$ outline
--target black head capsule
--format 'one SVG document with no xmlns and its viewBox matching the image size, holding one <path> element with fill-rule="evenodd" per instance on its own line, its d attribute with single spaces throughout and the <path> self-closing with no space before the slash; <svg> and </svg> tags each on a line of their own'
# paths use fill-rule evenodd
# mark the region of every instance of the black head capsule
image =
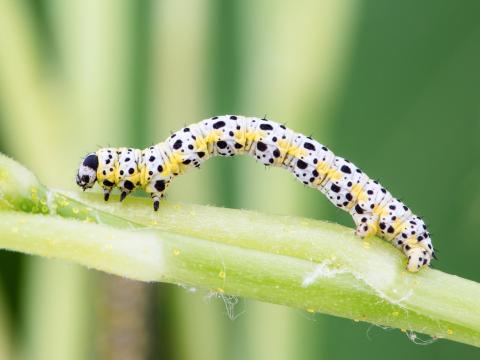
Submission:
<svg viewBox="0 0 480 360">
<path fill-rule="evenodd" d="M 97 171 L 99 164 L 98 157 L 95 153 L 91 153 L 86 156 L 82 161 L 78 169 L 76 177 L 76 181 L 77 185 L 81 187 L 84 190 L 92 187 L 97 179 Z"/>
</svg>

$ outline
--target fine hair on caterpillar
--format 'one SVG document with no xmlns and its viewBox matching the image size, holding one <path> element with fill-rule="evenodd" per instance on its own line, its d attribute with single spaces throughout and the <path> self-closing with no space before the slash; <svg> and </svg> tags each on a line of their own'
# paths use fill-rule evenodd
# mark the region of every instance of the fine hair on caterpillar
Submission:
<svg viewBox="0 0 480 360">
<path fill-rule="evenodd" d="M 335 206 L 350 213 L 356 225 L 355 234 L 362 238 L 377 235 L 390 242 L 397 248 L 402 250 L 408 259 L 407 269 L 414 273 L 424 266 L 428 266 L 435 255 L 430 236 L 424 221 L 416 215 L 402 202 L 394 197 L 377 181 L 371 179 L 359 168 L 344 158 L 337 156 L 330 150 L 310 137 L 297 133 L 281 124 L 262 118 L 233 115 L 225 115 L 209 118 L 183 128 L 172 134 L 164 141 L 143 150 L 128 148 L 102 148 L 93 153 L 87 154 L 78 168 L 76 182 L 83 189 L 91 188 L 96 182 L 102 187 L 106 202 L 114 186 L 121 190 L 120 202 L 137 187 L 144 190 L 152 197 L 154 210 L 158 210 L 165 191 L 175 177 L 182 174 L 191 167 L 199 167 L 201 163 L 213 156 L 231 156 L 248 154 L 267 166 L 275 166 L 285 168 L 301 182 L 322 192 Z"/>
</svg>

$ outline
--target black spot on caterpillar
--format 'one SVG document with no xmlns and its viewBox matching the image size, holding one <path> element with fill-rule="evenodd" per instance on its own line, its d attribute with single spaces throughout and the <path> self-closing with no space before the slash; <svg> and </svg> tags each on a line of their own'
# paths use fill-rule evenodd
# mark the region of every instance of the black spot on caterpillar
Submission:
<svg viewBox="0 0 480 360">
<path fill-rule="evenodd" d="M 79 167 L 77 174 L 77 184 L 84 189 L 91 188 L 97 181 L 103 189 L 106 201 L 114 185 L 120 189 L 122 200 L 137 187 L 144 189 L 152 197 L 155 211 L 159 206 L 160 200 L 172 180 L 190 168 L 197 167 L 211 156 L 231 156 L 243 154 L 249 154 L 265 165 L 285 168 L 304 184 L 320 191 L 336 206 L 350 213 L 357 226 L 356 234 L 361 237 L 377 235 L 391 242 L 405 253 L 408 259 L 407 269 L 414 272 L 428 264 L 435 255 L 425 223 L 404 204 L 393 196 L 376 181 L 369 178 L 363 171 L 347 160 L 334 154 L 328 148 L 312 139 L 273 121 L 251 117 L 227 115 L 210 118 L 184 128 L 174 133 L 166 140 L 143 150 L 127 148 L 103 148 L 86 156 Z"/>
</svg>

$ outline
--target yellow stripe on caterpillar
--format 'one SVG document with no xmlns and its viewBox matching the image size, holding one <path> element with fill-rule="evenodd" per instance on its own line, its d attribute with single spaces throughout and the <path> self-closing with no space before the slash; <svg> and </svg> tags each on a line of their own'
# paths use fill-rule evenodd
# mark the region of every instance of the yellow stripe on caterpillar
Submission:
<svg viewBox="0 0 480 360">
<path fill-rule="evenodd" d="M 373 214 L 377 215 L 379 217 L 383 217 L 387 215 L 388 215 L 388 210 L 386 210 L 384 206 L 381 206 L 377 204 L 373 209 Z"/>
<path fill-rule="evenodd" d="M 363 190 L 363 186 L 362 185 L 357 183 L 353 185 L 351 191 L 350 191 L 354 199 L 355 199 L 358 201 L 363 201 L 367 199 L 367 195 L 361 190 Z"/>
<path fill-rule="evenodd" d="M 165 162 L 163 166 L 163 170 L 160 174 L 164 177 L 166 177 L 170 175 L 176 175 L 180 174 L 184 172 L 184 166 L 182 163 L 183 159 L 182 159 L 181 155 L 176 152 L 172 152 L 169 157 L 167 161 Z"/>
</svg>

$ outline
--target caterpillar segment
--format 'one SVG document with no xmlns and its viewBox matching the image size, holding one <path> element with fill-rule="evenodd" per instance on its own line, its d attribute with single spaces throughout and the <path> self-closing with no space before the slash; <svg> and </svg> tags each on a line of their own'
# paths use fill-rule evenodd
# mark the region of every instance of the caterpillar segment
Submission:
<svg viewBox="0 0 480 360">
<path fill-rule="evenodd" d="M 159 208 L 160 202 L 173 179 L 193 167 L 200 167 L 201 163 L 213 156 L 232 156 L 248 154 L 266 166 L 273 166 L 285 168 L 304 184 L 320 191 L 337 207 L 350 213 L 356 225 L 355 234 L 361 238 L 377 235 L 390 242 L 408 257 L 407 269 L 414 273 L 424 266 L 428 266 L 435 255 L 430 236 L 424 221 L 417 216 L 404 204 L 393 196 L 377 181 L 371 179 L 359 168 L 344 158 L 337 156 L 330 150 L 310 137 L 297 133 L 281 124 L 265 119 L 232 115 L 213 117 L 188 126 L 172 134 L 165 141 L 141 150 L 129 148 L 103 148 L 87 155 L 82 161 L 77 173 L 77 184 L 84 189 L 90 188 L 97 182 L 102 187 L 106 202 L 114 187 L 121 189 L 120 201 L 139 187 L 151 195 L 155 212 Z"/>
</svg>

